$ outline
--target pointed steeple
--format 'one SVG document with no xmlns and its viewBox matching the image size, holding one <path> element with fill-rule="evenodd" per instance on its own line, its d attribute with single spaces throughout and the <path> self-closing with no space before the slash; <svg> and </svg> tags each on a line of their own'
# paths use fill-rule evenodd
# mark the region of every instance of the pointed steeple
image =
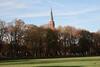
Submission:
<svg viewBox="0 0 100 67">
<path fill-rule="evenodd" d="M 53 15 L 52 8 L 51 9 L 51 20 L 54 21 L 53 19 Z"/>
<path fill-rule="evenodd" d="M 50 16 L 49 27 L 51 30 L 55 30 L 55 25 L 53 16 L 52 7 L 51 9 Z"/>
</svg>

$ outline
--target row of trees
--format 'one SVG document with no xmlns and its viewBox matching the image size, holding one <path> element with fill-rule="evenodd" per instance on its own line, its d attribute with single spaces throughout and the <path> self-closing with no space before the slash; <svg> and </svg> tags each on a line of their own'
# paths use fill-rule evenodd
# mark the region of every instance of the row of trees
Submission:
<svg viewBox="0 0 100 67">
<path fill-rule="evenodd" d="M 9 23 L 4 22 L 6 21 L 1 21 L 0 19 L 0 57 L 3 58 L 40 58 L 45 57 L 43 58 L 52 57 L 59 57 L 76 56 L 91 56 L 100 55 L 100 32 L 90 32 L 86 30 L 76 29 L 73 27 L 69 26 L 63 27 L 59 26 L 55 31 L 52 31 L 52 30 L 48 28 L 38 27 L 32 24 L 25 24 L 21 19 L 17 20 L 17 19 Z"/>
</svg>

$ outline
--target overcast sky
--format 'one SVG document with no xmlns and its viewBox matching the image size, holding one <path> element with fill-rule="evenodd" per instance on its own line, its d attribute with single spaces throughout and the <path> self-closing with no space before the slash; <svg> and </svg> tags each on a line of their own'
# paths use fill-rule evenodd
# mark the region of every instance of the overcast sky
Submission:
<svg viewBox="0 0 100 67">
<path fill-rule="evenodd" d="M 100 0 L 0 0 L 0 19 L 3 20 L 7 21 L 8 22 L 14 20 L 15 18 L 19 18 L 25 21 L 25 23 L 38 25 L 39 26 L 45 24 L 47 24 L 50 18 L 50 9 L 52 8 L 53 10 L 54 18 L 56 26 L 56 27 L 60 25 L 62 26 L 66 26 L 68 25 L 73 26 L 77 28 L 80 28 L 85 29 L 91 31 L 95 31 L 100 30 Z"/>
</svg>

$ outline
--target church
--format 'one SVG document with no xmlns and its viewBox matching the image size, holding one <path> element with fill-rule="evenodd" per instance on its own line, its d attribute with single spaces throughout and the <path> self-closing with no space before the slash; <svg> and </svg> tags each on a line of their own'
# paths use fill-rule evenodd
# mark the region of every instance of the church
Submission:
<svg viewBox="0 0 100 67">
<path fill-rule="evenodd" d="M 41 26 L 43 28 L 48 28 L 54 31 L 55 29 L 55 22 L 54 21 L 52 9 L 51 8 L 50 14 L 50 18 L 49 23 Z"/>
<path fill-rule="evenodd" d="M 50 29 L 54 31 L 55 29 L 55 22 L 54 21 L 52 9 L 51 10 L 50 16 L 51 14 L 50 19 L 50 20 L 48 25 Z"/>
</svg>

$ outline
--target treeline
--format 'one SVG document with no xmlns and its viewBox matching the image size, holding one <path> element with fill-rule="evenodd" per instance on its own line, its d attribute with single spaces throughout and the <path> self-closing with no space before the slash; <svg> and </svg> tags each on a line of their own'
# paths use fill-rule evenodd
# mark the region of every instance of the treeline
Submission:
<svg viewBox="0 0 100 67">
<path fill-rule="evenodd" d="M 48 28 L 38 27 L 32 24 L 25 24 L 23 20 L 19 19 L 20 20 L 15 20 L 9 23 L 4 22 L 6 21 L 1 21 L 0 19 L 0 58 L 40 58 L 57 57 L 62 57 L 79 56 L 95 56 L 100 55 L 100 32 L 90 32 L 86 30 L 79 29 L 73 28 L 75 27 L 67 26 L 63 27 L 59 26 L 55 31 L 52 31 L 52 30 Z"/>
</svg>

